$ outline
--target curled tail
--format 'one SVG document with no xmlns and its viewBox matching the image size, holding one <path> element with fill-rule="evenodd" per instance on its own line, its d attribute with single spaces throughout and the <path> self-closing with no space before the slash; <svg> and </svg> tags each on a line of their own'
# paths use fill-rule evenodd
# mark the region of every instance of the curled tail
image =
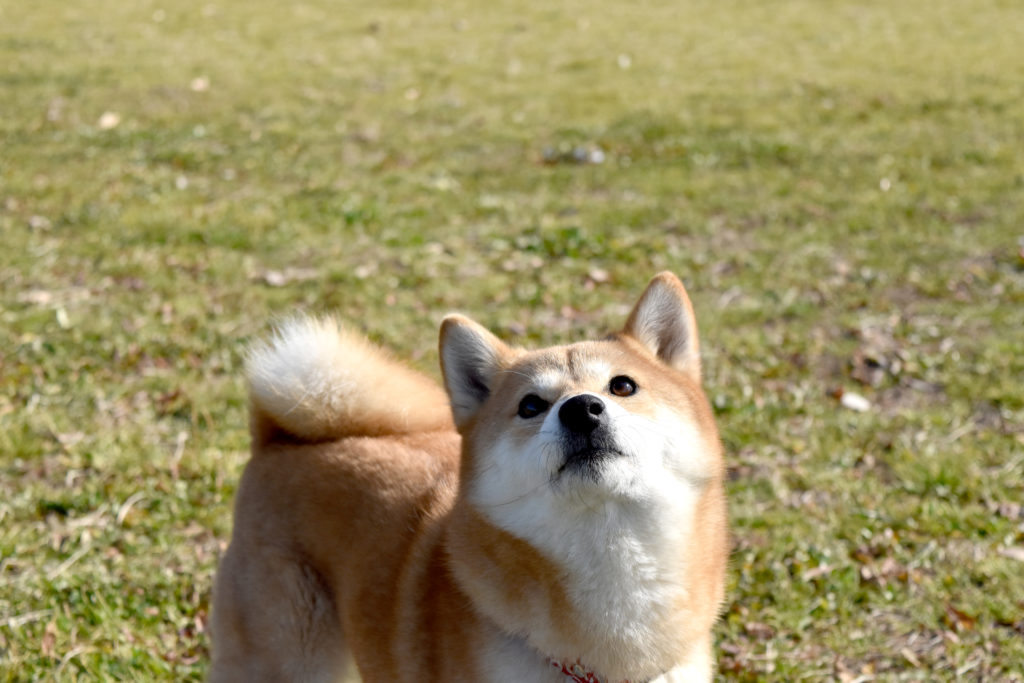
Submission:
<svg viewBox="0 0 1024 683">
<path fill-rule="evenodd" d="M 435 382 L 392 359 L 387 353 L 360 335 L 343 327 L 334 319 L 301 317 L 288 321 L 267 341 L 250 350 L 247 367 L 251 406 L 251 425 L 254 441 L 265 442 L 283 434 L 307 442 L 327 441 L 349 436 L 378 436 L 450 428 L 452 424 L 448 398 Z"/>
</svg>

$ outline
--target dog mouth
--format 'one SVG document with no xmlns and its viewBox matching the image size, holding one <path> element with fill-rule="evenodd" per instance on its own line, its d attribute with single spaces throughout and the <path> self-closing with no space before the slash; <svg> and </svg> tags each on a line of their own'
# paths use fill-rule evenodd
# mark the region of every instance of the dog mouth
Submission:
<svg viewBox="0 0 1024 683">
<path fill-rule="evenodd" d="M 577 474 L 596 481 L 600 478 L 601 467 L 602 463 L 608 460 L 625 456 L 622 452 L 616 448 L 605 445 L 589 445 L 569 451 L 566 455 L 563 462 L 557 472 L 559 476 L 569 473 Z"/>
</svg>

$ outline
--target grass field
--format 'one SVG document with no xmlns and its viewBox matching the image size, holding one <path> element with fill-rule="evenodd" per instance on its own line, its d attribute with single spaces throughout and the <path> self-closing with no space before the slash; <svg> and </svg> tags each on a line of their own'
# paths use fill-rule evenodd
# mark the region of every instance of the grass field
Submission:
<svg viewBox="0 0 1024 683">
<path fill-rule="evenodd" d="M 574 340 L 617 326 L 651 274 L 670 268 L 688 283 L 701 326 L 707 381 L 727 446 L 735 543 L 726 609 L 716 639 L 722 680 L 1024 680 L 1024 4 L 1008 1 L 685 0 L 410 3 L 100 0 L 88 3 L 9 2 L 0 9 L 0 680 L 198 680 L 207 671 L 209 586 L 231 527 L 231 501 L 248 449 L 242 363 L 245 344 L 292 311 L 335 311 L 435 374 L 436 325 L 444 312 L 459 308 L 522 345 Z"/>
</svg>

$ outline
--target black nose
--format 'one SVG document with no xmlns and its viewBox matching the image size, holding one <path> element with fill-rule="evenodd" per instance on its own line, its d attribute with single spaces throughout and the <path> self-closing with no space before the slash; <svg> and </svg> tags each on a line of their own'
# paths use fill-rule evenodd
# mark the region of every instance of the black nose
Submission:
<svg viewBox="0 0 1024 683">
<path fill-rule="evenodd" d="M 559 410 L 559 419 L 566 428 L 574 433 L 587 435 L 591 433 L 606 420 L 605 406 L 601 399 L 593 395 L 587 394 L 581 394 L 566 401 Z"/>
</svg>

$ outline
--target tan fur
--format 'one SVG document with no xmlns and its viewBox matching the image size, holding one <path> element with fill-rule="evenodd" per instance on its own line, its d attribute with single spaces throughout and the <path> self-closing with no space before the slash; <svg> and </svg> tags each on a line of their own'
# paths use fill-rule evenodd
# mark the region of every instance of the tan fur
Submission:
<svg viewBox="0 0 1024 683">
<path fill-rule="evenodd" d="M 563 681 L 547 659 L 578 659 L 607 680 L 708 680 L 712 629 L 723 597 L 728 538 L 721 453 L 714 421 L 701 387 L 695 320 L 684 288 L 672 274 L 661 274 L 654 280 L 622 331 L 604 340 L 529 352 L 509 348 L 467 318 L 451 316 L 442 327 L 441 357 L 451 402 L 434 382 L 396 363 L 361 337 L 326 319 L 291 322 L 271 343 L 254 348 L 250 360 L 253 454 L 238 489 L 232 541 L 219 569 L 214 595 L 212 681 L 338 681 L 353 662 L 363 682 Z M 606 366 L 635 379 L 644 390 L 633 397 L 604 399 L 650 421 L 668 411 L 695 433 L 691 457 L 681 464 L 695 493 L 693 508 L 680 511 L 689 527 L 669 533 L 673 546 L 652 550 L 665 561 L 655 588 L 668 599 L 635 617 L 636 624 L 609 624 L 595 616 L 593 592 L 554 551 L 502 528 L 501 517 L 474 502 L 478 485 L 491 474 L 483 454 L 500 442 L 524 449 L 540 424 L 516 417 L 518 400 L 542 377 L 553 397 L 600 391 L 608 379 L 595 371 Z"/>
</svg>

